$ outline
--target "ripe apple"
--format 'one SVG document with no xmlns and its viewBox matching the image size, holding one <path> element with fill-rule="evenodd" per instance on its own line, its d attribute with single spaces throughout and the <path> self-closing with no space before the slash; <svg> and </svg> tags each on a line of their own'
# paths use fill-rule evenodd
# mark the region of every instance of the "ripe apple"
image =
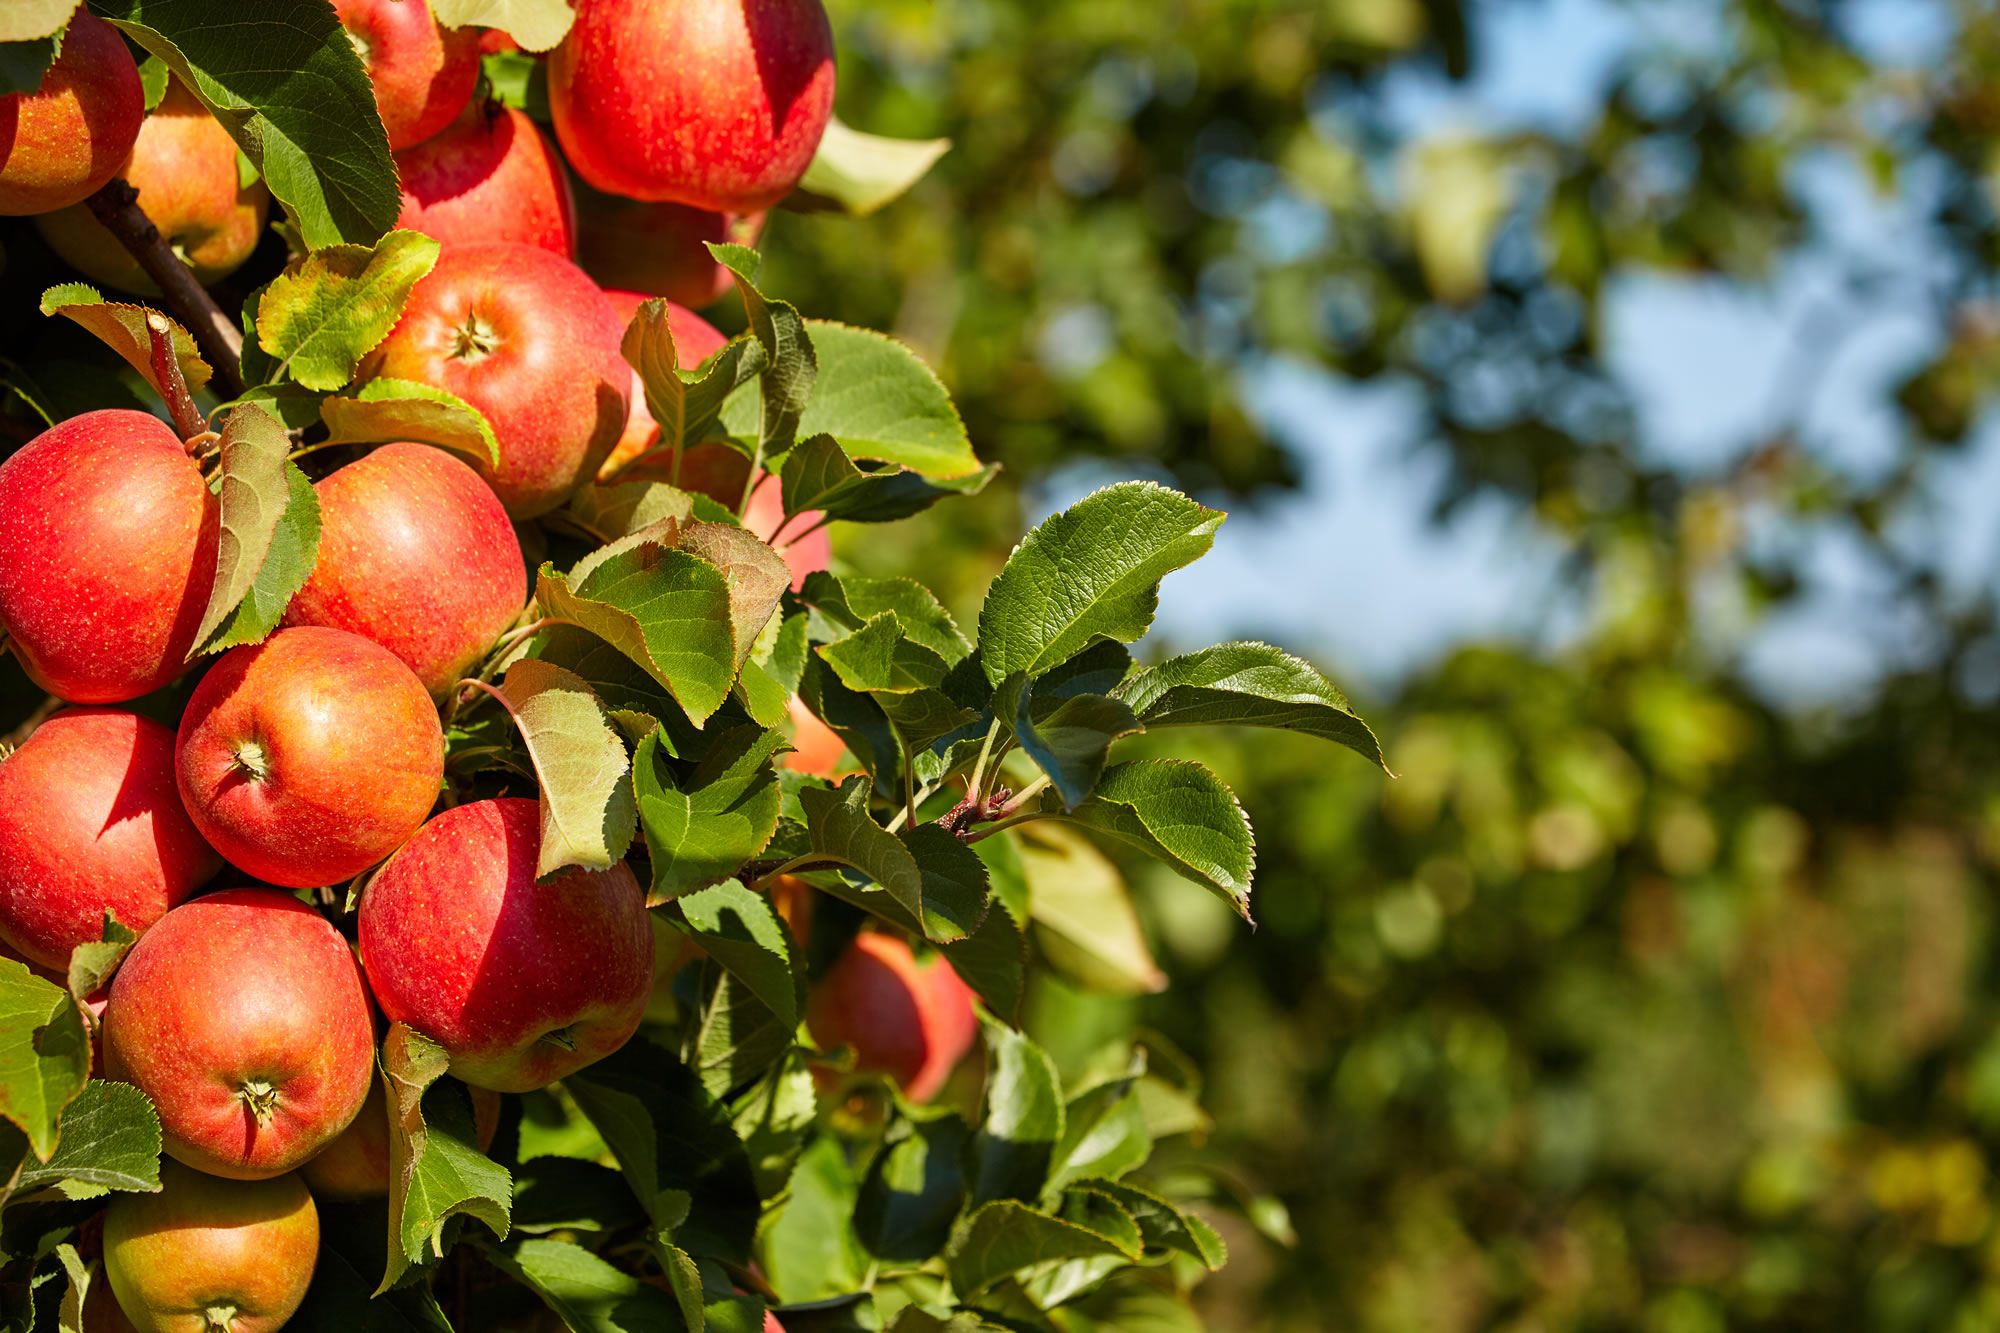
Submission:
<svg viewBox="0 0 2000 1333">
<path fill-rule="evenodd" d="M 801 589 L 808 574 L 829 568 L 831 556 L 830 533 L 826 527 L 814 527 L 822 517 L 821 511 L 803 511 L 786 524 L 781 489 L 775 476 L 761 480 L 742 516 L 744 527 L 768 542 L 783 529 L 782 540 L 787 543 L 780 551 L 793 575 L 792 586 L 794 591 Z"/>
<path fill-rule="evenodd" d="M 48 68 L 36 93 L 0 96 L 0 215 L 19 216 L 47 212 L 78 203 L 117 176 L 138 135 L 145 114 L 143 90 L 134 60 L 118 31 L 80 6 L 69 21 L 59 58 Z"/>
<path fill-rule="evenodd" d="M 652 979 L 653 938 L 641 888 L 623 861 L 602 872 L 570 868 L 538 884 L 539 812 L 534 801 L 500 798 L 455 807 L 429 822 L 371 882 L 362 900 L 358 929 L 361 961 L 382 1011 L 445 1046 L 454 1075 L 475 1086 L 509 1093 L 537 1089 L 603 1057 L 625 1044 L 643 1017 Z"/>
<path fill-rule="evenodd" d="M 847 756 L 847 746 L 840 736 L 816 716 L 797 696 L 793 696 L 788 707 L 793 728 L 792 750 L 780 756 L 778 766 L 814 776 L 833 779 L 854 767 L 841 761 Z"/>
<path fill-rule="evenodd" d="M 358 1116 L 334 1141 L 300 1168 L 300 1174 L 318 1198 L 346 1201 L 387 1195 L 391 1186 L 390 1113 L 381 1078 L 373 1080 L 368 1096 Z M 500 1095 L 488 1090 L 474 1088 L 470 1090 L 478 1146 L 482 1152 L 489 1149 L 497 1131 L 501 1109 Z"/>
<path fill-rule="evenodd" d="M 0 940 L 28 961 L 61 974 L 75 945 L 100 939 L 104 913 L 112 910 L 121 924 L 143 933 L 220 869 L 221 860 L 196 831 L 183 808 L 174 783 L 174 735 L 166 726 L 132 713 L 100 708 L 65 709 L 48 718 L 19 749 L 0 761 Z"/>
<path fill-rule="evenodd" d="M 478 30 L 470 26 L 448 31 L 435 22 L 428 0 L 334 0 L 335 11 L 367 68 L 391 151 L 401 151 L 428 139 L 448 126 L 470 102 L 480 75 Z"/>
<path fill-rule="evenodd" d="M 484 413 L 499 442 L 500 466 L 479 468 L 513 518 L 530 518 L 561 506 L 578 486 L 589 482 L 624 430 L 631 370 L 620 354 L 623 326 L 601 291 L 574 264 L 544 249 L 509 243 L 444 245 L 434 269 L 415 286 L 401 320 L 364 365 L 364 374 L 416 381 L 450 391 Z"/>
<path fill-rule="evenodd" d="M 605 287 L 627 289 L 667 298 L 692 309 L 706 307 L 735 289 L 734 276 L 705 249 L 705 244 L 730 242 L 755 247 L 767 215 L 762 211 L 740 216 L 707 211 L 672 203 L 641 203 L 585 189 L 578 197 L 577 244 L 580 265 Z"/>
<path fill-rule="evenodd" d="M 105 1211 L 103 1268 L 119 1307 L 136 1328 L 161 1333 L 273 1333 L 289 1320 L 304 1298 L 316 1266 L 320 1228 L 312 1195 L 296 1174 L 255 1181 L 217 1179 L 173 1162 L 162 1162 L 160 1193 L 119 1193 Z"/>
<path fill-rule="evenodd" d="M 322 522 L 318 560 L 310 579 L 289 605 L 285 623 L 342 629 L 382 645 L 408 666 L 433 697 L 441 697 L 478 662 L 521 611 L 527 595 L 525 568 L 518 540 L 498 499 L 472 468 L 446 452 L 416 443 L 385 445 L 317 482 Z"/>
<path fill-rule="evenodd" d="M 174 1159 L 213 1175 L 260 1180 L 292 1170 L 341 1134 L 367 1099 L 374 1069 L 373 1021 L 360 968 L 344 939 L 322 916 L 286 893 L 252 887 L 199 896 L 168 913 L 134 945 L 113 980 L 103 1022 L 106 1076 L 135 1084 L 148 1095 L 160 1115 L 165 1149 Z"/>
<path fill-rule="evenodd" d="M 820 0 L 577 0 L 574 25 L 548 62 L 550 107 L 558 138 L 581 177 L 600 190 L 642 200 L 676 202 L 715 212 L 747 213 L 769 208 L 785 196 L 807 169 L 831 114 L 836 80 L 831 26 Z"/>
<path fill-rule="evenodd" d="M 919 964 L 904 940 L 878 931 L 859 933 L 808 997 L 808 1025 L 816 1040 L 827 1046 L 844 1043 L 855 1050 L 857 1071 L 890 1075 L 900 1084 L 909 1100 L 923 1103 L 936 1095 L 973 1043 L 978 1027 L 973 994 L 944 959 L 933 956 Z"/>
<path fill-rule="evenodd" d="M 532 120 L 520 111 L 495 102 L 474 102 L 437 136 L 395 155 L 402 188 L 400 227 L 420 231 L 446 243 L 512 242 L 538 246 L 568 258 L 574 253 L 576 234 L 575 208 L 566 176 L 555 153 Z"/>
<path fill-rule="evenodd" d="M 637 370 L 631 369 L 628 416 L 620 439 L 597 473 L 599 481 L 609 480 L 622 468 L 657 443 L 660 430 L 647 405 Z M 726 337 L 698 315 L 679 304 L 668 301 L 668 325 L 674 341 L 678 364 L 683 369 L 694 369 L 727 342 Z M 604 292 L 623 328 L 629 325 L 640 305 L 650 298 L 643 293 L 609 289 Z M 738 496 L 746 473 L 739 474 L 736 481 Z M 722 451 L 738 458 L 742 457 L 722 446 Z M 684 488 L 698 489 L 683 478 Z"/>
<path fill-rule="evenodd" d="M 0 465 L 0 630 L 34 682 L 70 703 L 111 703 L 135 698 L 171 681 L 183 671 L 214 581 L 219 507 L 179 438 L 156 418 L 135 410 L 107 409 L 72 417 L 40 434 Z"/>
<path fill-rule="evenodd" d="M 290 887 L 329 886 L 346 881 L 396 850 L 421 826 L 440 792 L 444 745 L 438 714 L 426 689 L 405 664 L 385 648 L 346 630 L 301 626 L 282 630 L 261 644 L 240 646 L 225 653 L 194 690 L 178 728 L 176 774 L 181 797 L 200 832 L 228 861 L 258 879 Z"/>
<path fill-rule="evenodd" d="M 262 234 L 268 206 L 268 192 L 261 179 L 245 187 L 239 182 L 237 143 L 178 79 L 170 78 L 162 102 L 146 117 L 122 175 L 139 193 L 140 206 L 203 286 L 225 278 L 249 258 Z M 86 205 L 80 204 L 35 218 L 36 228 L 56 253 L 91 279 L 128 292 L 157 296 L 158 288 L 119 241 L 99 223 Z"/>
<path fill-rule="evenodd" d="M 108 1280 L 101 1277 L 92 1282 L 82 1310 L 82 1325 L 86 1333 L 137 1333 L 136 1329 L 118 1304 Z"/>
</svg>

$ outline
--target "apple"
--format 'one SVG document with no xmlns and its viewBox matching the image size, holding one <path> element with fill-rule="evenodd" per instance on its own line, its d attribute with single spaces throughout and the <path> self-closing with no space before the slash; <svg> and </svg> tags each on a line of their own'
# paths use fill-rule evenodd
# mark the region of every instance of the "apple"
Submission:
<svg viewBox="0 0 2000 1333">
<path fill-rule="evenodd" d="M 92 1282 L 82 1310 L 82 1327 L 85 1333 L 137 1333 L 136 1328 L 120 1308 L 109 1282 L 101 1277 Z"/>
<path fill-rule="evenodd" d="M 109 408 L 72 417 L 41 433 L 0 465 L 0 630 L 34 682 L 66 701 L 90 704 L 121 702 L 152 691 L 182 673 L 207 603 L 216 568 L 219 509 L 197 466 L 171 428 L 144 412 Z"/>
<path fill-rule="evenodd" d="M 196 831 L 181 803 L 174 782 L 174 734 L 165 726 L 136 714 L 101 708 L 60 710 L 42 723 L 24 744 L 0 762 L 0 939 L 26 961 L 62 974 L 76 945 L 100 939 L 105 911 L 113 911 L 120 923 L 141 934 L 221 869 L 221 860 Z"/>
<path fill-rule="evenodd" d="M 803 947 L 810 939 L 815 902 L 815 890 L 805 881 L 789 875 L 775 877 L 767 891 L 773 908 L 786 924 L 796 942 Z"/>
<path fill-rule="evenodd" d="M 628 289 L 667 298 L 695 310 L 709 305 L 735 289 L 734 276 L 706 250 L 705 244 L 730 242 L 755 247 L 767 215 L 763 211 L 741 216 L 701 210 L 674 203 L 640 203 L 584 189 L 578 196 L 577 245 L 580 265 L 605 287 Z"/>
<path fill-rule="evenodd" d="M 178 79 L 170 78 L 162 102 L 146 117 L 122 175 L 139 193 L 139 205 L 203 286 L 223 280 L 249 258 L 263 232 L 269 196 L 261 179 L 243 187 L 238 172 L 238 147 L 225 129 Z M 35 218 L 36 229 L 56 253 L 91 279 L 127 292 L 157 296 L 159 290 L 125 248 L 82 203 Z"/>
<path fill-rule="evenodd" d="M 374 1022 L 361 972 L 349 945 L 321 915 L 286 893 L 250 887 L 202 895 L 167 913 L 133 946 L 113 980 L 102 1026 L 106 1076 L 138 1085 L 158 1110 L 167 1154 L 199 1171 L 240 1179 L 263 1179 L 295 1169 L 345 1130 L 367 1098 L 374 1071 Z"/>
<path fill-rule="evenodd" d="M 919 963 L 903 939 L 871 930 L 858 935 L 808 997 L 808 1027 L 823 1047 L 844 1043 L 854 1049 L 857 1071 L 884 1074 L 896 1079 L 910 1100 L 921 1103 L 934 1097 L 974 1042 L 978 1027 L 973 994 L 944 959 L 935 955 Z"/>
<path fill-rule="evenodd" d="M 471 101 L 480 75 L 480 35 L 476 28 L 445 29 L 435 21 L 428 0 L 333 0 L 336 13 L 369 72 L 378 109 L 392 152 L 412 147 L 445 129 Z"/>
<path fill-rule="evenodd" d="M 841 737 L 819 718 L 795 694 L 790 701 L 789 711 L 793 729 L 792 750 L 781 755 L 777 762 L 780 767 L 822 778 L 835 779 L 845 771 L 853 771 L 853 765 L 841 763 L 847 756 L 847 747 Z"/>
<path fill-rule="evenodd" d="M 381 645 L 406 664 L 435 699 L 475 667 L 521 612 L 528 592 L 520 544 L 500 502 L 470 466 L 442 450 L 411 443 L 392 443 L 379 448 L 316 483 L 322 523 L 317 566 L 288 609 L 285 623 L 345 630 Z"/>
<path fill-rule="evenodd" d="M 104 1272 L 118 1305 L 134 1327 L 153 1333 L 273 1333 L 288 1321 L 304 1299 L 317 1263 L 320 1229 L 313 1197 L 297 1175 L 252 1181 L 219 1179 L 171 1162 L 162 1162 L 159 1193 L 119 1193 L 105 1211 Z"/>
<path fill-rule="evenodd" d="M 497 102 L 473 102 L 439 135 L 395 155 L 403 201 L 398 227 L 420 231 L 446 243 L 513 242 L 537 246 L 569 258 L 575 250 L 575 208 L 568 182 L 555 152 L 528 115 Z"/>
<path fill-rule="evenodd" d="M 69 20 L 59 57 L 48 69 L 35 93 L 0 96 L 0 215 L 19 216 L 47 212 L 79 203 L 115 177 L 131 151 L 145 115 L 144 94 L 135 63 L 122 35 L 80 6 Z"/>
<path fill-rule="evenodd" d="M 387 649 L 355 634 L 315 625 L 283 629 L 261 644 L 240 646 L 225 653 L 194 690 L 179 726 L 175 772 L 181 796 L 198 830 L 229 862 L 259 879 L 291 888 L 341 884 L 391 854 L 418 830 L 437 798 L 443 771 L 444 737 L 431 697 L 409 667 Z"/>
<path fill-rule="evenodd" d="M 620 439 L 599 469 L 597 479 L 605 482 L 658 442 L 659 428 L 647 405 L 637 369 L 631 369 L 628 416 Z M 705 320 L 682 305 L 669 301 L 667 315 L 679 366 L 683 369 L 694 369 L 728 342 L 725 336 Z M 629 326 L 640 305 L 651 298 L 640 292 L 606 289 L 605 294 L 622 326 Z M 747 474 L 747 459 L 744 470 L 736 479 L 737 495 Z M 733 457 L 742 457 L 725 446 L 696 446 L 719 449 Z M 697 489 L 684 479 L 684 488 Z"/>
<path fill-rule="evenodd" d="M 675 202 L 719 213 L 747 213 L 769 208 L 789 193 L 809 165 L 832 112 L 835 81 L 832 29 L 820 0 L 577 0 L 573 27 L 549 59 L 549 101 L 556 133 L 570 161 L 585 180 L 600 190 L 642 200 Z"/>
<path fill-rule="evenodd" d="M 434 268 L 416 285 L 399 323 L 365 363 L 363 374 L 415 381 L 450 391 L 485 414 L 499 443 L 499 467 L 481 463 L 479 469 L 514 519 L 532 518 L 562 505 L 578 486 L 589 482 L 617 442 L 627 418 L 630 369 L 619 350 L 624 329 L 602 291 L 574 265 L 547 250 L 513 243 L 445 244 Z"/>
<path fill-rule="evenodd" d="M 391 1186 L 390 1113 L 380 1077 L 374 1080 L 361 1111 L 344 1132 L 300 1168 L 300 1174 L 318 1198 L 343 1201 L 385 1196 Z M 498 1129 L 501 1106 L 500 1094 L 482 1089 L 469 1089 L 479 1150 L 488 1151 Z"/>
<path fill-rule="evenodd" d="M 643 1017 L 653 978 L 653 939 L 643 892 L 622 860 L 603 872 L 571 868 L 538 883 L 535 874 L 540 843 L 539 811 L 536 801 L 498 798 L 455 807 L 430 821 L 371 882 L 362 899 L 358 931 L 361 962 L 383 1013 L 436 1041 L 449 1052 L 451 1073 L 474 1086 L 507 1093 L 538 1089 L 611 1053 L 628 1040 Z"/>
</svg>

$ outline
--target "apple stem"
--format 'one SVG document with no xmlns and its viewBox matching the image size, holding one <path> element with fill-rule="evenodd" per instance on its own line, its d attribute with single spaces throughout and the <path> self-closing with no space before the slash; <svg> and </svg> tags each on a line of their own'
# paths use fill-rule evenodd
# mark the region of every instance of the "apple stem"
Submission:
<svg viewBox="0 0 2000 1333">
<path fill-rule="evenodd" d="M 244 387 L 241 371 L 241 331 L 196 280 L 191 270 L 178 259 L 138 202 L 138 191 L 122 178 L 115 178 L 84 200 L 94 216 L 114 236 L 160 290 L 169 309 L 188 328 L 202 354 L 213 367 L 219 390 L 230 398 L 240 395 Z"/>
<path fill-rule="evenodd" d="M 150 343 L 152 369 L 177 430 L 184 442 L 192 446 L 197 438 L 208 434 L 206 423 L 196 405 L 181 371 L 173 347 L 172 326 L 166 317 L 156 312 L 148 312 L 145 321 Z"/>
</svg>

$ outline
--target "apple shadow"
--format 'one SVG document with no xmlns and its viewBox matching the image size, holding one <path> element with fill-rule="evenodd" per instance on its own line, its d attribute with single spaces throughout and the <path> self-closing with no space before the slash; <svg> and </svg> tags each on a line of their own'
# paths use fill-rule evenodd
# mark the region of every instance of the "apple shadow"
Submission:
<svg viewBox="0 0 2000 1333">
<path fill-rule="evenodd" d="M 788 117 L 792 106 L 803 96 L 811 84 L 817 64 L 795 58 L 801 42 L 801 29 L 811 26 L 801 22 L 796 10 L 802 7 L 755 3 L 745 0 L 743 7 L 750 40 L 762 84 L 772 113 L 772 132 L 775 138 Z"/>
</svg>

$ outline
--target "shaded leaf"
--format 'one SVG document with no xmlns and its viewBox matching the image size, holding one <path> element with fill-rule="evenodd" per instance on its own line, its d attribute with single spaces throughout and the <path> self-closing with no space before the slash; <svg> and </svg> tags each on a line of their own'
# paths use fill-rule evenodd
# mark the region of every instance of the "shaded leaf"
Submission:
<svg viewBox="0 0 2000 1333">
<path fill-rule="evenodd" d="M 534 1291 L 572 1333 L 667 1333 L 687 1327 L 672 1296 L 615 1267 L 588 1250 L 566 1241 L 538 1238 L 523 1241 L 507 1250 L 488 1249 L 488 1257 L 496 1266 Z"/>
<path fill-rule="evenodd" d="M 945 1256 L 952 1284 L 962 1298 L 972 1296 L 1003 1278 L 1030 1266 L 1057 1260 L 1123 1253 L 1116 1244 L 1086 1229 L 1007 1199 L 987 1204 L 962 1220 L 956 1227 Z"/>
<path fill-rule="evenodd" d="M 872 463 L 868 469 L 859 468 L 831 434 L 816 434 L 798 444 L 786 458 L 781 474 L 783 509 L 788 514 L 819 510 L 829 519 L 868 523 L 893 522 L 922 512 L 942 499 L 979 493 L 999 471 L 996 463 L 960 476 L 932 479 L 917 471 L 891 463 Z"/>
<path fill-rule="evenodd" d="M 1051 1197 L 1081 1181 L 1116 1180 L 1145 1163 L 1154 1145 L 1136 1092 L 1137 1077 L 1127 1077 L 1100 1084 L 1079 1094 L 1066 1105 L 1063 1134 L 1055 1147 L 1045 1194 Z"/>
<path fill-rule="evenodd" d="M 898 910 L 887 918 L 939 942 L 963 938 L 976 928 L 985 909 L 985 872 L 976 855 L 947 831 L 929 824 L 894 835 L 875 822 L 868 809 L 869 780 L 857 774 L 836 790 L 807 788 L 799 794 L 814 852 L 857 870 L 879 885 Z"/>
<path fill-rule="evenodd" d="M 44 316 L 62 314 L 94 334 L 136 370 L 157 393 L 165 394 L 153 371 L 147 319 L 152 315 L 167 319 L 175 359 L 190 391 L 198 391 L 208 383 L 213 371 L 201 357 L 191 336 L 179 323 L 142 305 L 108 301 L 90 285 L 75 281 L 46 289 L 39 305 Z"/>
<path fill-rule="evenodd" d="M 796 1028 L 800 1017 L 799 974 L 794 972 L 794 952 L 790 934 L 766 897 L 733 880 L 677 899 L 669 918 L 700 945 L 704 953 L 735 976 L 787 1028 Z"/>
<path fill-rule="evenodd" d="M 316 564 L 322 527 L 322 516 L 318 496 L 310 480 L 295 463 L 284 464 L 286 499 L 252 586 L 201 647 L 202 652 L 216 652 L 243 644 L 261 642 L 278 628 L 292 598 L 310 578 Z"/>
<path fill-rule="evenodd" d="M 1095 788 L 1107 764 L 1110 748 L 1118 739 L 1145 730 L 1129 707 L 1119 700 L 1096 694 L 1079 694 L 1055 700 L 1037 700 L 1034 683 L 1024 676 L 1011 678 L 996 694 L 996 706 L 1004 708 L 1018 744 L 1048 776 L 1067 809 L 1076 806 Z"/>
<path fill-rule="evenodd" d="M 108 908 L 104 913 L 99 941 L 87 941 L 73 947 L 68 965 L 66 981 L 69 992 L 80 1011 L 85 1011 L 87 998 L 105 986 L 138 937 L 137 933 L 117 921 L 115 913 Z"/>
<path fill-rule="evenodd" d="M 462 1084 L 444 1079 L 449 1057 L 440 1045 L 398 1022 L 391 1024 L 381 1047 L 381 1067 L 389 1100 L 391 1181 L 388 1210 L 390 1238 L 384 1275 L 377 1296 L 394 1286 L 411 1264 L 421 1260 L 427 1248 L 438 1248 L 446 1221 L 460 1213 L 477 1219 L 502 1240 L 509 1231 L 512 1185 L 508 1171 L 479 1152 L 470 1096 Z"/>
<path fill-rule="evenodd" d="M 1064 1136 L 1065 1112 L 1059 1077 L 1049 1056 L 1023 1034 L 989 1019 L 981 1019 L 989 1058 L 989 1072 L 983 1117 L 968 1152 L 971 1207 L 1001 1199 L 1036 1200 L 1043 1194 L 1056 1144 Z"/>
<path fill-rule="evenodd" d="M 33 975 L 22 962 L 0 957 L 0 1116 L 21 1128 L 36 1159 L 46 1164 L 56 1149 L 62 1112 L 81 1092 L 90 1074 L 91 1053 L 80 1011 L 63 988 Z"/>
<path fill-rule="evenodd" d="M 541 839 L 536 875 L 541 878 L 569 865 L 604 870 L 623 858 L 638 825 L 632 784 L 625 779 L 631 765 L 623 740 L 607 716 L 604 704 L 577 675 L 543 660 L 524 657 L 506 670 L 501 690 L 530 756 L 540 785 Z"/>
<path fill-rule="evenodd" d="M 782 797 L 770 757 L 784 743 L 781 734 L 755 727 L 736 727 L 718 734 L 693 773 L 679 780 L 661 750 L 657 733 L 643 740 L 633 761 L 639 814 L 644 823 L 654 873 L 648 902 L 657 903 L 734 876 L 744 863 L 763 852 L 776 828 Z"/>
<path fill-rule="evenodd" d="M 1248 821 L 1231 791 L 1208 769 L 1192 762 L 1149 760 L 1116 765 L 1106 771 L 1094 795 L 1068 816 L 1101 835 L 1112 837 L 1159 860 L 1186 877 L 1218 894 L 1247 921 L 1251 877 L 1254 866 L 1254 841 Z"/>
<path fill-rule="evenodd" d="M 889 1262 L 920 1263 L 936 1255 L 946 1243 L 966 1190 L 960 1162 L 970 1131 L 956 1112 L 917 1117 L 899 1116 L 891 1123 L 860 1187 L 852 1224 L 856 1235 L 871 1255 Z"/>
<path fill-rule="evenodd" d="M 679 362 L 671 329 L 670 302 L 656 297 L 641 303 L 627 326 L 620 345 L 623 358 L 638 373 L 648 411 L 659 428 L 659 441 L 671 447 L 683 440 L 686 415 L 686 386 L 679 376 Z"/>
<path fill-rule="evenodd" d="M 751 334 L 763 349 L 765 362 L 758 375 L 758 399 L 755 409 L 758 445 L 763 457 L 774 457 L 790 448 L 798 435 L 802 415 L 812 397 L 818 373 L 818 355 L 806 322 L 790 303 L 766 299 L 754 283 L 760 260 L 743 246 L 707 244 L 714 257 L 732 272 L 744 304 Z"/>
<path fill-rule="evenodd" d="M 482 412 L 448 391 L 419 383 L 389 378 L 375 378 L 360 386 L 352 396 L 327 397 L 320 405 L 320 414 L 329 430 L 329 444 L 349 443 L 360 444 L 406 441 L 431 444 L 497 467 L 500 458 L 497 440 Z"/>
<path fill-rule="evenodd" d="M 63 1112 L 60 1139 L 55 1152 L 44 1162 L 26 1161 L 14 1188 L 22 1195 L 69 1179 L 102 1189 L 135 1192 L 157 1192 L 161 1136 L 159 1120 L 147 1096 L 133 1085 L 101 1079 L 90 1080 Z"/>
<path fill-rule="evenodd" d="M 993 843 L 1013 842 L 1018 849 L 1018 862 L 1029 889 L 1027 910 L 1045 958 L 1055 969 L 1081 985 L 1111 994 L 1134 995 L 1156 993 L 1166 988 L 1167 979 L 1155 960 L 1123 876 L 1112 862 L 1082 835 L 1055 822 L 1045 821 L 1018 828 L 977 845 L 983 850 Z"/>
<path fill-rule="evenodd" d="M 250 590 L 268 554 L 279 520 L 290 499 L 286 462 L 291 441 L 280 423 L 260 407 L 247 403 L 231 410 L 220 435 L 220 468 L 217 482 L 220 516 L 215 577 L 195 641 L 187 656 L 191 660 Z"/>
<path fill-rule="evenodd" d="M 1147 726 L 1220 725 L 1267 727 L 1304 732 L 1348 746 L 1378 766 L 1384 765 L 1380 745 L 1364 721 L 1351 711 L 1344 695 L 1307 662 L 1263 643 L 1241 642 L 1221 645 L 1171 659 L 1133 675 L 1117 692 Z"/>
</svg>

